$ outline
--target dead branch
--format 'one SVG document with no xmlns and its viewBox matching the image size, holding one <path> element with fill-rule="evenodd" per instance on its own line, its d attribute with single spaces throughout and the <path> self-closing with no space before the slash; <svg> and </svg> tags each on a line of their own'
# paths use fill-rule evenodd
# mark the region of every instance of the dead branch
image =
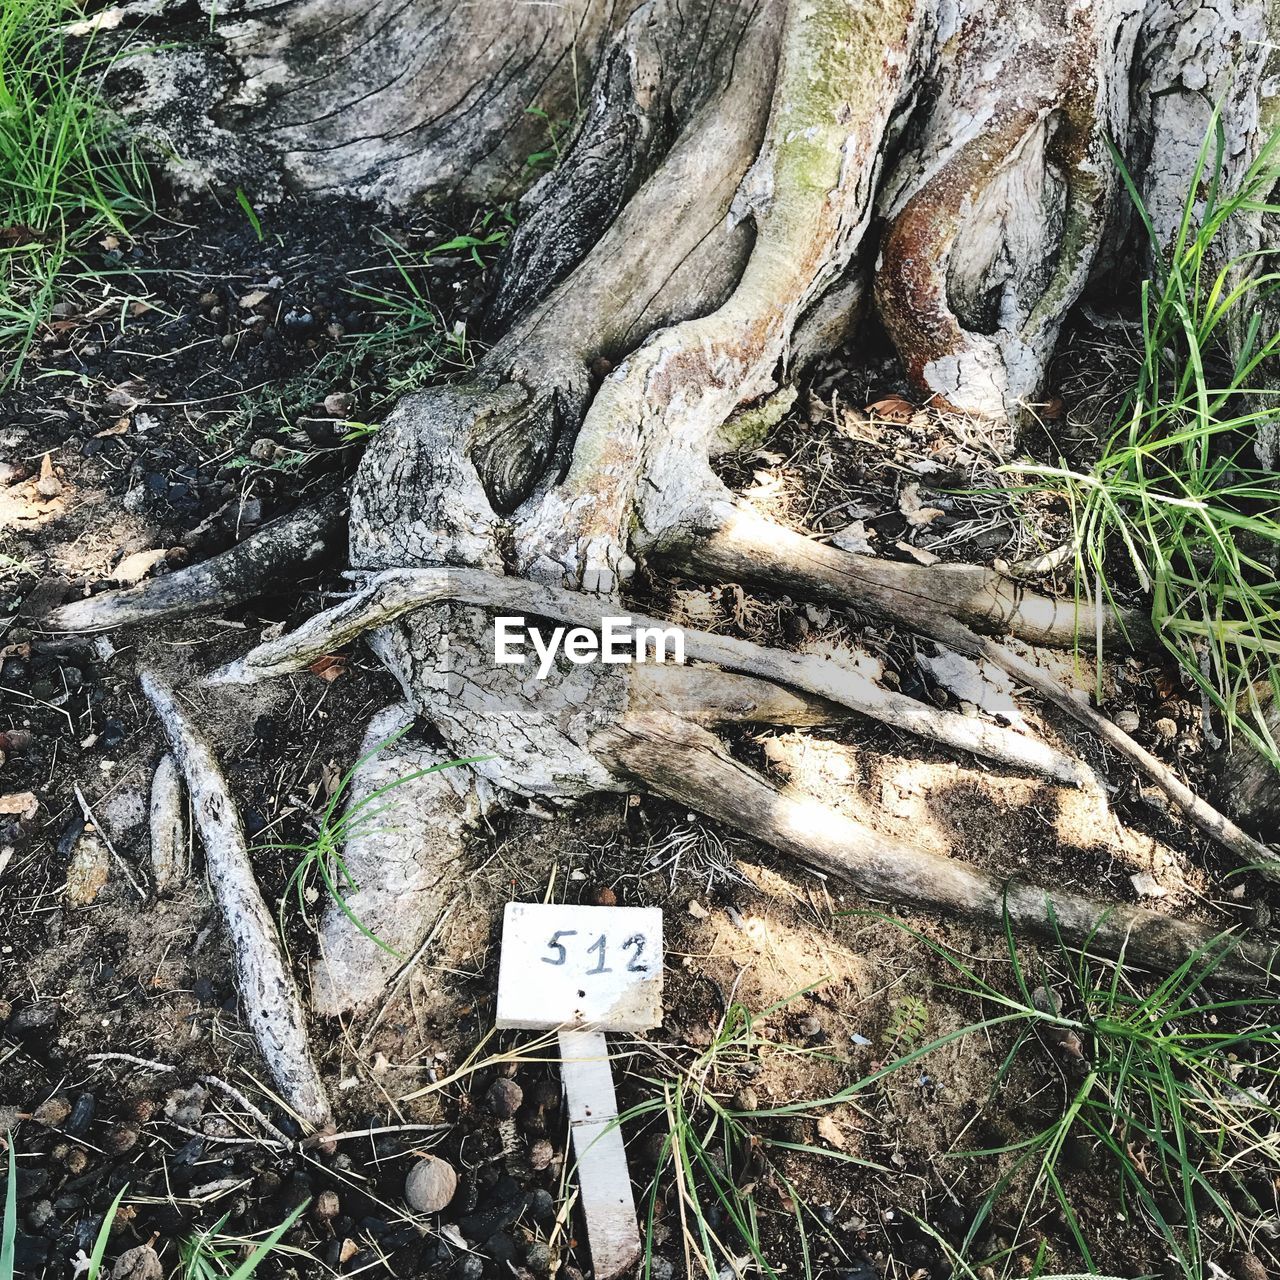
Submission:
<svg viewBox="0 0 1280 1280">
<path fill-rule="evenodd" d="M 139 677 L 144 692 L 153 704 L 182 773 L 205 850 L 209 879 L 232 944 L 239 989 L 248 1021 L 264 1059 L 286 1102 L 308 1124 L 321 1129 L 331 1124 L 331 1110 L 310 1050 L 299 993 L 281 954 L 272 917 L 263 900 L 247 852 L 242 824 L 233 798 L 211 749 L 184 717 L 172 690 L 153 672 L 144 670 Z"/>
<path fill-rule="evenodd" d="M 994 929 L 1003 929 L 1007 917 L 1013 930 L 1114 959 L 1120 957 L 1143 968 L 1166 973 L 1211 948 L 1224 931 L 1123 904 L 1098 902 L 1064 890 L 1050 890 L 1013 880 L 1005 881 L 961 860 L 938 856 L 878 833 L 795 790 L 782 789 L 729 755 L 714 735 L 675 716 L 657 711 L 625 719 L 616 729 L 602 730 L 592 742 L 592 750 L 649 790 L 730 825 L 819 870 L 850 883 L 866 898 L 893 906 L 938 911 Z M 1229 954 L 1216 972 L 1222 978 L 1248 985 L 1270 985 L 1278 948 L 1232 935 Z"/>
</svg>

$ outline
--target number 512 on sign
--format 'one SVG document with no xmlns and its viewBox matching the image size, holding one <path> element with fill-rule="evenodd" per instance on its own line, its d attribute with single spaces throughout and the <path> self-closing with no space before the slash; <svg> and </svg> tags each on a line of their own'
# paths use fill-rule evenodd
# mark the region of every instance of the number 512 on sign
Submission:
<svg viewBox="0 0 1280 1280">
<path fill-rule="evenodd" d="M 662 962 L 662 916 L 657 908 L 594 907 L 553 904 L 508 903 L 505 910 L 499 978 L 497 1026 L 533 1029 L 592 1026 L 604 1030 L 643 1030 L 661 1022 Z"/>
</svg>

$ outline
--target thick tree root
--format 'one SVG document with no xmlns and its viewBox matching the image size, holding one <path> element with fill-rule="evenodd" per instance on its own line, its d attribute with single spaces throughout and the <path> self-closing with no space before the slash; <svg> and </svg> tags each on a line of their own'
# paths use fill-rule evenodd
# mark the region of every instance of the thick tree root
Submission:
<svg viewBox="0 0 1280 1280">
<path fill-rule="evenodd" d="M 425 927 L 460 887 L 464 830 L 478 817 L 480 806 L 470 770 L 463 766 L 441 769 L 447 757 L 402 736 L 413 722 L 413 712 L 403 704 L 395 704 L 374 716 L 366 733 L 359 764 L 349 786 L 346 812 L 350 819 L 342 855 L 343 865 L 353 884 L 341 883 L 344 902 L 328 901 L 321 921 L 318 955 L 311 968 L 311 1003 L 317 1014 L 331 1016 L 365 1007 L 380 995 L 395 972 L 417 947 Z"/>
<path fill-rule="evenodd" d="M 280 952 L 274 922 L 256 883 L 236 805 L 211 749 L 185 718 L 171 688 L 153 673 L 145 670 L 139 676 L 143 690 L 154 707 L 186 783 L 195 822 L 204 846 L 209 880 L 224 921 L 233 952 L 239 990 L 249 1024 L 264 1059 L 287 1105 L 308 1125 L 320 1129 L 332 1124 L 331 1110 L 308 1043 L 303 1010 L 295 984 Z"/>
<path fill-rule="evenodd" d="M 1083 288 L 1106 227 L 1118 178 L 1107 148 L 1111 137 L 1124 137 L 1128 114 L 1126 77 L 1143 7 L 1134 0 L 1095 0 L 1085 5 L 1064 5 L 1056 0 L 993 0 L 968 9 L 941 48 L 931 75 L 936 100 L 914 144 L 899 161 L 880 196 L 891 225 L 882 243 L 875 288 L 879 312 L 915 384 L 939 404 L 978 414 L 1018 418 L 1040 388 L 1064 318 Z"/>
<path fill-rule="evenodd" d="M 915 67 L 924 28 L 917 7 L 908 0 L 847 5 L 833 0 L 794 0 L 788 7 L 773 107 L 765 143 L 734 204 L 736 217 L 752 217 L 757 233 L 751 256 L 732 296 L 716 312 L 656 333 L 600 386 L 583 423 L 567 476 L 520 519 L 516 537 L 517 567 L 531 577 L 609 594 L 635 570 L 628 546 L 644 547 L 693 515 L 712 482 L 707 461 L 712 437 L 737 406 L 771 391 L 798 317 L 846 267 L 868 224 L 878 152 Z"/>
<path fill-rule="evenodd" d="M 729 519 L 718 532 L 679 551 L 677 561 L 701 573 L 807 594 L 831 602 L 867 608 L 910 627 L 967 656 L 991 661 L 1104 741 L 1164 791 L 1194 825 L 1233 855 L 1239 864 L 1280 881 L 1280 854 L 1250 835 L 1199 796 L 1169 768 L 1077 694 L 1019 655 L 959 620 L 967 614 L 981 623 L 996 619 L 1007 622 L 998 598 L 979 579 L 977 595 L 971 594 L 961 579 L 959 597 L 948 610 L 938 609 L 931 599 L 945 590 L 946 571 L 939 572 L 937 589 L 923 585 L 933 570 L 924 570 L 919 589 L 902 591 L 896 583 L 888 588 L 865 558 L 824 547 L 787 530 L 749 517 Z M 1061 634 L 1060 624 L 1037 608 L 1030 613 L 1048 635 Z M 1020 634 L 1031 639 L 1035 626 Z"/>
<path fill-rule="evenodd" d="M 593 743 L 594 751 L 645 788 L 735 827 L 818 870 L 850 883 L 864 896 L 891 906 L 937 911 L 999 930 L 1007 923 L 1016 931 L 1159 972 L 1171 972 L 1193 957 L 1214 955 L 1222 931 L 1131 906 L 1101 903 L 1072 893 L 1003 880 L 960 860 L 937 856 L 881 835 L 802 794 L 779 789 L 761 775 L 732 758 L 713 735 L 675 716 L 653 712 L 625 719 L 615 730 L 604 730 Z M 1280 948 L 1235 937 L 1222 941 L 1230 950 L 1215 972 L 1221 978 L 1247 985 L 1270 986 Z"/>
<path fill-rule="evenodd" d="M 273 522 L 217 557 L 125 590 L 106 593 L 61 606 L 42 621 L 53 631 L 87 632 L 132 625 L 238 605 L 263 594 L 279 585 L 282 575 L 301 572 L 342 551 L 346 534 L 346 496 L 334 493 L 309 509 L 295 511 Z"/>
<path fill-rule="evenodd" d="M 245 656 L 207 678 L 210 683 L 244 683 L 307 668 L 318 657 L 400 617 L 433 604 L 452 601 L 524 615 L 554 619 L 599 631 L 612 606 L 583 594 L 474 570 L 442 569 L 429 570 L 389 570 L 374 577 L 360 592 L 338 605 L 312 617 L 295 631 L 265 642 Z M 856 669 L 835 659 L 771 649 L 743 640 L 683 628 L 685 657 L 795 687 L 906 731 L 1072 786 L 1087 786 L 1092 778 L 1085 767 L 1035 739 L 983 721 L 943 711 L 880 686 Z M 662 629 L 667 625 L 654 618 L 631 614 L 633 629 Z"/>
</svg>

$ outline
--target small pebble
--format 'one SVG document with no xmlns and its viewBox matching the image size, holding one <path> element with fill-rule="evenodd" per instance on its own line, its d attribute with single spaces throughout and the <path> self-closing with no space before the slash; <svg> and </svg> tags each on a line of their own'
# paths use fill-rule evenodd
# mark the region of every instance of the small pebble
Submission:
<svg viewBox="0 0 1280 1280">
<path fill-rule="evenodd" d="M 1115 715 L 1114 722 L 1119 729 L 1128 734 L 1133 734 L 1139 729 L 1141 721 L 1139 715 L 1135 710 L 1126 708 L 1121 710 Z"/>
<path fill-rule="evenodd" d="M 1238 1280 L 1267 1280 L 1268 1273 L 1264 1265 L 1255 1253 L 1245 1252 L 1240 1257 L 1237 1272 Z"/>
<path fill-rule="evenodd" d="M 46 1128 L 53 1128 L 59 1126 L 68 1118 L 72 1111 L 71 1101 L 64 1095 L 57 1094 L 39 1104 L 32 1113 L 32 1119 Z"/>
<path fill-rule="evenodd" d="M 145 1244 L 127 1250 L 119 1256 L 111 1272 L 111 1280 L 164 1280 L 164 1269 L 156 1252 L 150 1245 Z"/>
<path fill-rule="evenodd" d="M 536 1273 L 546 1273 L 549 1269 L 551 1261 L 550 1249 L 544 1241 L 534 1239 L 528 1244 L 525 1251 L 525 1262 Z"/>
<path fill-rule="evenodd" d="M 316 1198 L 311 1211 L 312 1217 L 321 1222 L 330 1221 L 338 1216 L 341 1208 L 339 1196 L 332 1190 L 324 1190 Z"/>
<path fill-rule="evenodd" d="M 800 1034 L 807 1038 L 812 1038 L 820 1034 L 822 1030 L 821 1024 L 817 1018 L 810 1015 L 802 1018 L 799 1023 L 799 1028 Z"/>
<path fill-rule="evenodd" d="M 529 1165 L 535 1171 L 543 1171 L 549 1166 L 554 1158 L 555 1152 L 551 1142 L 544 1138 L 536 1141 L 529 1147 Z"/>
</svg>

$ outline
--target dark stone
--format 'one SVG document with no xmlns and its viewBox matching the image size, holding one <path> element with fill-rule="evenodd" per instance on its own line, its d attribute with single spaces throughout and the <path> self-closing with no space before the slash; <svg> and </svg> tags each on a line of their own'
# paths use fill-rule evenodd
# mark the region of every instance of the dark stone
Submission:
<svg viewBox="0 0 1280 1280">
<path fill-rule="evenodd" d="M 64 1132 L 74 1136 L 83 1136 L 87 1131 L 94 1117 L 96 1109 L 96 1099 L 91 1093 L 81 1093 L 76 1099 L 71 1112 L 64 1126 Z"/>
<path fill-rule="evenodd" d="M 508 1273 L 520 1259 L 518 1252 L 514 1243 L 505 1232 L 498 1232 L 485 1243 L 482 1251 L 490 1257 L 504 1274 Z"/>
<path fill-rule="evenodd" d="M 526 1198 L 526 1205 L 529 1213 L 535 1222 L 545 1227 L 555 1220 L 556 1212 L 555 1199 L 549 1191 L 541 1188 L 537 1188 L 529 1192 Z"/>
</svg>

